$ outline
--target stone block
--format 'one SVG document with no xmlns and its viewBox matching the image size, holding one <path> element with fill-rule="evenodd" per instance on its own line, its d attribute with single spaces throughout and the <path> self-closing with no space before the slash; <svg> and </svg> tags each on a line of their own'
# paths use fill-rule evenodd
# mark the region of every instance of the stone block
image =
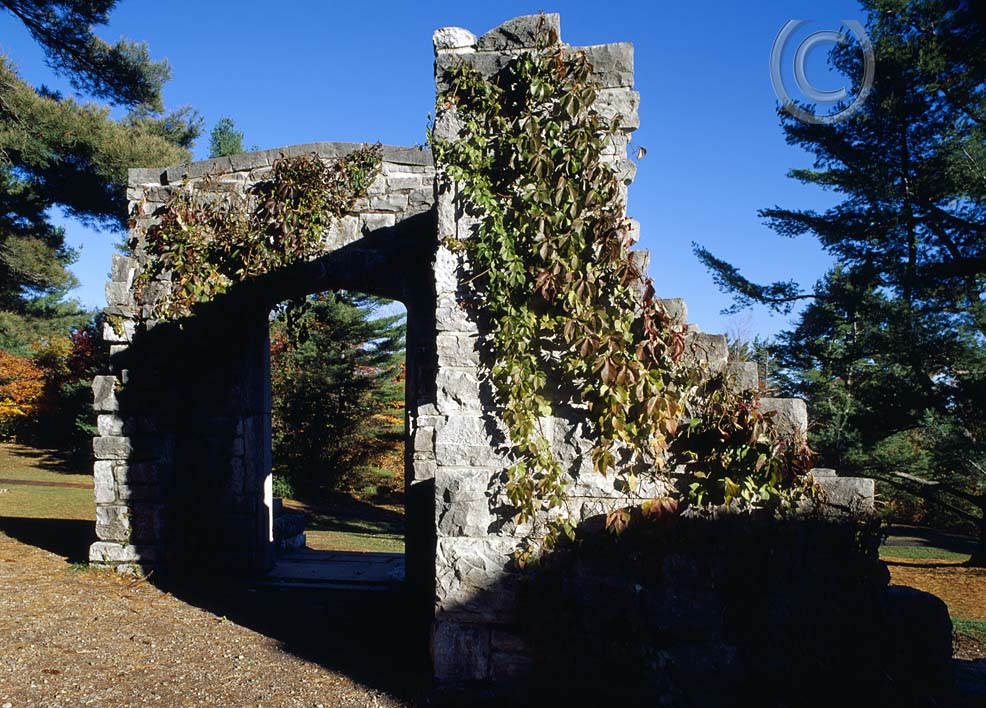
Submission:
<svg viewBox="0 0 986 708">
<path fill-rule="evenodd" d="M 533 48 L 537 45 L 539 30 L 546 32 L 554 32 L 555 40 L 560 39 L 560 16 L 556 13 L 520 16 L 509 20 L 482 35 L 477 41 L 476 46 L 479 51 L 494 51 L 515 50 Z"/>
<path fill-rule="evenodd" d="M 478 413 L 482 411 L 482 406 L 480 398 L 480 385 L 476 368 L 459 369 L 447 367 L 442 367 L 438 370 L 436 385 L 437 385 L 436 402 L 439 412 L 443 414 L 451 414 L 465 412 Z"/>
<path fill-rule="evenodd" d="M 727 375 L 730 385 L 734 391 L 738 391 L 755 390 L 759 388 L 759 377 L 758 366 L 756 362 L 745 362 L 735 361 L 728 364 Z"/>
<path fill-rule="evenodd" d="M 470 311 L 463 306 L 456 298 L 450 295 L 444 295 L 438 298 L 436 312 L 436 328 L 442 331 L 456 332 L 470 334 L 478 334 L 478 324 L 471 319 Z"/>
<path fill-rule="evenodd" d="M 96 533 L 98 538 L 104 541 L 112 541 L 126 543 L 130 541 L 131 534 L 130 511 L 129 507 L 122 505 L 111 505 L 107 506 L 96 506 Z"/>
<path fill-rule="evenodd" d="M 498 430 L 489 428 L 492 422 L 483 417 L 475 416 L 456 415 L 449 417 L 447 421 L 436 428 L 435 443 L 436 459 L 439 465 L 454 466 L 498 466 L 504 463 L 506 450 L 501 448 L 499 438 L 501 434 Z"/>
<path fill-rule="evenodd" d="M 599 90 L 594 107 L 608 126 L 617 116 L 621 117 L 620 124 L 623 130 L 630 131 L 637 129 L 640 123 L 638 111 L 640 100 L 639 92 L 626 88 L 611 88 Z"/>
<path fill-rule="evenodd" d="M 490 653 L 490 628 L 485 626 L 439 620 L 434 623 L 431 640 L 431 651 L 434 677 L 439 681 L 449 682 L 481 680 L 489 677 Z"/>
<path fill-rule="evenodd" d="M 428 426 L 418 426 L 413 433 L 413 437 L 412 448 L 414 452 L 430 452 L 434 450 L 435 440 L 435 431 L 434 427 Z"/>
<path fill-rule="evenodd" d="M 580 47 L 572 47 L 572 51 L 579 51 L 584 52 L 588 61 L 592 64 L 594 76 L 601 89 L 633 86 L 633 73 L 634 69 L 633 48 L 632 43 L 615 43 Z"/>
<path fill-rule="evenodd" d="M 439 111 L 436 117 L 433 133 L 433 137 L 437 140 L 458 140 L 462 135 L 464 127 L 458 112 L 455 108 L 450 108 Z"/>
<path fill-rule="evenodd" d="M 94 542 L 90 547 L 89 560 L 95 563 L 122 563 L 153 562 L 158 559 L 158 553 L 156 548 L 152 546 L 140 546 L 108 542 Z"/>
<path fill-rule="evenodd" d="M 783 436 L 805 440 L 807 432 L 808 420 L 806 403 L 802 399 L 790 398 L 761 398 L 759 404 L 759 409 L 762 413 L 770 414 L 776 427 Z"/>
<path fill-rule="evenodd" d="M 340 219 L 334 219 L 326 231 L 324 240 L 326 250 L 331 251 L 341 248 L 360 239 L 362 235 L 360 232 L 360 221 L 358 217 L 350 215 L 346 215 Z"/>
<path fill-rule="evenodd" d="M 104 413 L 97 416 L 97 429 L 100 436 L 123 436 L 135 433 L 135 426 L 132 420 L 126 420 L 115 414 L 109 413 Z"/>
<path fill-rule="evenodd" d="M 435 68 L 436 91 L 440 95 L 448 91 L 451 87 L 448 77 L 450 71 L 459 65 L 466 64 L 472 67 L 482 76 L 488 78 L 493 76 L 500 72 L 513 57 L 511 55 L 493 52 L 476 52 L 472 53 L 441 53 L 436 57 Z"/>
<path fill-rule="evenodd" d="M 852 477 L 840 477 L 833 475 L 818 475 L 815 469 L 811 471 L 816 482 L 822 489 L 822 502 L 824 511 L 838 515 L 843 514 L 849 514 L 872 513 L 875 508 L 875 482 L 872 478 Z"/>
<path fill-rule="evenodd" d="M 369 200 L 369 208 L 374 210 L 381 211 L 398 213 L 406 209 L 408 205 L 408 195 L 397 192 L 391 192 L 378 195 L 371 196 Z"/>
<path fill-rule="evenodd" d="M 433 44 L 436 54 L 440 52 L 459 52 L 472 50 L 476 47 L 477 40 L 476 36 L 471 32 L 463 28 L 457 27 L 446 27 L 437 29 L 433 34 Z"/>
<path fill-rule="evenodd" d="M 94 463 L 94 486 L 95 500 L 97 504 L 102 504 L 111 503 L 117 500 L 115 480 L 113 469 L 113 463 L 110 461 L 98 461 Z"/>
<path fill-rule="evenodd" d="M 416 459 L 412 461 L 413 478 L 411 482 L 418 482 L 435 479 L 437 470 L 437 463 L 433 460 L 420 460 Z"/>
<path fill-rule="evenodd" d="M 438 616 L 481 622 L 509 623 L 517 619 L 521 577 L 509 571 L 517 539 L 491 537 L 477 538 L 460 536 L 438 538 L 436 549 L 436 603 Z"/>
<path fill-rule="evenodd" d="M 105 298 L 108 305 L 115 306 L 132 307 L 134 303 L 133 298 L 133 294 L 128 284 L 124 282 L 111 281 L 104 285 Z"/>
<path fill-rule="evenodd" d="M 132 285 L 136 270 L 137 265 L 134 258 L 114 253 L 111 259 L 111 279 L 116 282 L 125 283 L 128 287 Z"/>
<path fill-rule="evenodd" d="M 136 322 L 131 319 L 121 319 L 115 326 L 109 322 L 104 322 L 102 332 L 102 338 L 104 342 L 114 344 L 132 342 L 136 329 Z"/>
<path fill-rule="evenodd" d="M 464 503 L 459 501 L 451 502 L 436 501 L 436 528 L 439 536 L 461 536 L 484 537 L 488 535 L 491 526 L 496 519 L 490 512 L 488 504 L 485 498 L 478 502 Z"/>
<path fill-rule="evenodd" d="M 662 306 L 674 325 L 679 326 L 683 326 L 687 325 L 688 313 L 687 305 L 684 299 L 678 298 L 671 298 L 667 299 L 660 299 L 659 301 Z"/>
<path fill-rule="evenodd" d="M 436 499 L 448 503 L 459 503 L 466 504 L 476 502 L 488 504 L 490 482 L 493 475 L 492 468 L 436 466 L 435 477 Z"/>
<path fill-rule="evenodd" d="M 437 353 L 439 366 L 460 367 L 478 367 L 480 363 L 479 341 L 477 337 L 468 333 L 447 332 L 439 331 L 436 342 Z"/>
<path fill-rule="evenodd" d="M 423 186 L 426 180 L 420 175 L 414 173 L 409 175 L 397 175 L 387 176 L 385 181 L 387 191 L 391 192 L 398 191 L 409 191 L 417 189 Z M 431 180 L 427 180 L 427 186 L 431 187 Z"/>
<path fill-rule="evenodd" d="M 690 331 L 685 338 L 685 350 L 683 358 L 683 362 L 702 368 L 712 374 L 718 374 L 725 370 L 728 360 L 728 344 L 725 336 L 700 333 Z"/>
<path fill-rule="evenodd" d="M 396 216 L 392 213 L 365 213 L 359 215 L 360 232 L 364 234 L 370 233 L 376 230 L 380 229 L 393 227 L 396 222 Z"/>
<path fill-rule="evenodd" d="M 154 436 L 104 436 L 94 438 L 93 443 L 94 454 L 97 460 L 154 460 L 159 458 L 163 451 L 162 441 Z"/>
</svg>

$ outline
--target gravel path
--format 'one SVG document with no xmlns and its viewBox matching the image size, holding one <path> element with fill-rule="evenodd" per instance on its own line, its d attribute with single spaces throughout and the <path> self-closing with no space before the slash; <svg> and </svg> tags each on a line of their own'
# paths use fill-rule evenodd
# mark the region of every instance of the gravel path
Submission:
<svg viewBox="0 0 986 708">
<path fill-rule="evenodd" d="M 222 616 L 185 602 L 148 582 L 68 565 L 63 558 L 0 534 L 0 706 L 11 708 L 142 707 L 160 705 L 168 708 L 209 707 L 388 707 L 408 705 L 373 681 L 375 673 L 390 674 L 386 656 L 374 666 L 371 653 L 361 647 L 354 653 L 363 656 L 362 672 L 334 670 L 336 663 L 312 659 L 309 649 L 297 650 L 294 642 L 272 638 L 276 633 L 261 634 Z M 337 655 L 346 637 L 327 637 Z M 387 641 L 387 637 L 368 635 L 355 641 Z M 350 677 L 353 672 L 371 679 L 363 683 Z M 265 617 L 275 626 L 281 620 Z M 326 631 L 316 623 L 310 629 Z"/>
</svg>

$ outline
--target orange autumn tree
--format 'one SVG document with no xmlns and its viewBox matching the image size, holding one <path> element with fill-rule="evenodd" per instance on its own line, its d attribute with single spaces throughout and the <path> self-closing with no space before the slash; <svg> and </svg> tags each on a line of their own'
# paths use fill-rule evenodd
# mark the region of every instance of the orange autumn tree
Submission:
<svg viewBox="0 0 986 708">
<path fill-rule="evenodd" d="M 44 371 L 28 358 L 0 350 L 0 439 L 10 438 L 18 424 L 34 415 L 38 403 L 44 390 L 45 380 Z"/>
</svg>

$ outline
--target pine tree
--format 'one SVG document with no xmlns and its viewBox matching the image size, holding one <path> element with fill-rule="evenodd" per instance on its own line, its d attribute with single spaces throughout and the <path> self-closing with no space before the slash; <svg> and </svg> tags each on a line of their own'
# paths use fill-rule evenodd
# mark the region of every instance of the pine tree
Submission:
<svg viewBox="0 0 986 708">
<path fill-rule="evenodd" d="M 51 211 L 57 208 L 91 226 L 112 229 L 127 227 L 126 170 L 132 166 L 173 164 L 189 158 L 188 150 L 199 131 L 198 117 L 188 108 L 162 114 L 160 91 L 168 76 L 167 64 L 151 62 L 145 46 L 124 40 L 111 47 L 93 34 L 92 26 L 105 24 L 115 1 L 79 2 L 72 0 L 0 0 L 0 6 L 20 19 L 43 48 L 54 71 L 67 76 L 77 90 L 130 110 L 123 120 L 112 120 L 109 108 L 64 97 L 43 87 L 35 89 L 20 79 L 8 58 L 0 56 L 0 347 L 23 351 L 34 341 L 84 324 L 92 315 L 64 297 L 77 283 L 67 269 L 77 255 L 66 245 L 64 231 L 51 223 Z"/>
<path fill-rule="evenodd" d="M 403 437 L 403 374 L 405 326 L 402 315 L 381 316 L 377 311 L 386 301 L 359 293 L 329 292 L 286 304 L 275 311 L 271 326 L 271 363 L 273 398 L 273 444 L 275 475 L 287 476 L 297 488 L 332 489 L 370 456 L 372 443 L 389 433 L 386 413 L 400 413 L 398 439 Z"/>
<path fill-rule="evenodd" d="M 237 130 L 234 121 L 228 117 L 222 117 L 217 122 L 210 134 L 210 158 L 224 157 L 244 152 L 243 143 L 243 132 Z"/>
<path fill-rule="evenodd" d="M 833 466 L 886 479 L 979 525 L 980 543 L 972 563 L 986 564 L 986 476 L 982 422 L 986 411 L 986 35 L 967 6 L 932 0 L 866 0 L 867 30 L 876 54 L 876 81 L 859 114 L 834 125 L 807 125 L 781 112 L 786 141 L 815 154 L 814 167 L 790 172 L 798 181 L 836 191 L 844 200 L 824 212 L 776 207 L 759 212 L 776 232 L 786 237 L 814 236 L 837 264 L 810 292 L 787 280 L 762 286 L 743 278 L 739 270 L 696 245 L 696 252 L 722 288 L 734 294 L 737 308 L 757 302 L 787 313 L 799 301 L 807 301 L 794 329 L 781 335 L 774 350 L 784 370 L 787 391 L 808 397 L 815 421 L 811 440 Z M 862 55 L 858 47 L 847 46 L 832 51 L 832 64 L 848 77 L 862 77 Z"/>
</svg>

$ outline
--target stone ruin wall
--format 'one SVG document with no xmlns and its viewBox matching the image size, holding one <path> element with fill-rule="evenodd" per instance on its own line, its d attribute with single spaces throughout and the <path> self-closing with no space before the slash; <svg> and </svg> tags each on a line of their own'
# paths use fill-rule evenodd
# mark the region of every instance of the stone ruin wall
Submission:
<svg viewBox="0 0 986 708">
<path fill-rule="evenodd" d="M 131 169 L 127 196 L 136 221 L 133 234 L 137 240 L 132 257 L 114 255 L 110 282 L 106 284 L 107 308 L 103 337 L 110 345 L 112 373 L 97 377 L 93 383 L 99 435 L 94 439 L 97 542 L 91 546 L 90 561 L 120 566 L 120 570 L 163 566 L 168 553 L 168 505 L 191 503 L 203 480 L 189 479 L 191 462 L 180 450 L 189 436 L 202 433 L 215 438 L 200 446 L 211 459 L 193 474 L 219 479 L 219 493 L 201 513 L 214 518 L 213 554 L 218 568 L 263 571 L 272 565 L 273 528 L 271 490 L 269 365 L 266 361 L 266 312 L 258 312 L 253 323 L 257 329 L 249 356 L 253 358 L 228 385 L 241 389 L 205 423 L 207 431 L 188 430 L 186 414 L 196 409 L 196 400 L 175 400 L 178 381 L 167 379 L 170 363 L 154 357 L 154 334 L 160 322 L 139 320 L 153 315 L 152 304 L 143 304 L 141 313 L 134 299 L 134 276 L 149 258 L 140 233 L 155 222 L 155 214 L 175 189 L 186 185 L 219 193 L 231 191 L 241 195 L 271 174 L 274 160 L 315 153 L 327 161 L 347 154 L 360 145 L 337 143 L 316 143 L 237 155 L 160 169 Z M 363 199 L 325 235 L 325 254 L 340 252 L 365 238 L 432 209 L 434 172 L 428 150 L 384 146 L 381 172 Z M 177 354 L 200 360 L 199 367 L 205 372 L 231 367 L 234 362 L 209 359 L 231 353 L 188 350 Z M 372 269 L 357 249 L 347 257 L 354 272 L 367 271 L 367 288 L 378 289 L 382 284 L 371 281 Z M 154 298 L 166 298 L 170 285 L 165 277 L 147 288 Z M 182 339 L 181 334 L 160 338 L 162 349 Z M 400 278 L 393 277 L 391 296 L 400 296 Z M 226 542 L 228 554 L 214 544 Z M 187 490 L 175 489 L 176 484 L 188 485 Z"/>
<path fill-rule="evenodd" d="M 437 398 L 435 406 L 419 410 L 415 440 L 415 457 L 434 467 L 437 541 L 435 564 L 437 618 L 433 630 L 434 672 L 439 680 L 503 678 L 530 667 L 529 649 L 516 625 L 522 581 L 511 577 L 509 558 L 531 528 L 499 517 L 497 511 L 509 506 L 501 490 L 508 462 L 502 437 L 503 427 L 491 406 L 491 393 L 483 389 L 480 332 L 461 303 L 470 298 L 463 284 L 464 262 L 463 250 L 447 248 L 446 241 L 468 239 L 479 225 L 479 215 L 463 213 L 458 188 L 439 171 L 436 187 L 438 246 L 435 262 L 437 345 Z M 594 471 L 589 454 L 593 440 L 581 407 L 559 394 L 554 403 L 555 414 L 541 420 L 554 452 L 570 476 L 567 510 L 573 521 L 580 523 L 628 503 L 627 494 L 615 488 L 616 480 Z M 489 77 L 499 71 L 519 52 L 533 48 L 539 23 L 561 35 L 559 15 L 517 17 L 478 38 L 463 28 L 439 29 L 434 35 L 437 93 L 447 89 L 443 76 L 448 69 L 463 61 Z M 599 86 L 596 110 L 607 119 L 621 114 L 622 131 L 607 151 L 608 160 L 622 185 L 624 198 L 636 171 L 627 154 L 631 134 L 639 125 L 639 93 L 633 89 L 633 45 L 626 43 L 568 48 L 586 53 Z M 710 375 L 726 372 L 735 388 L 757 388 L 758 379 L 756 363 L 729 363 L 726 336 L 701 333 L 686 324 L 687 309 L 682 299 L 663 301 L 678 327 L 687 328 L 686 359 L 705 368 Z M 806 436 L 808 411 L 799 399 L 763 398 L 761 404 L 789 435 Z M 458 140 L 463 134 L 454 107 L 437 111 L 435 133 L 439 139 Z M 872 502 L 872 480 L 835 481 L 832 487 L 847 485 L 845 500 L 859 496 Z M 668 480 L 643 481 L 635 496 L 641 501 L 668 493 Z M 629 253 L 644 274 L 651 258 L 646 250 Z"/>
<path fill-rule="evenodd" d="M 349 278 L 313 280 L 308 292 L 337 287 L 358 288 L 362 277 L 369 291 L 404 299 L 409 312 L 406 462 L 408 486 L 408 574 L 414 553 L 429 569 L 421 572 L 422 586 L 435 603 L 431 646 L 435 678 L 445 682 L 503 678 L 519 674 L 531 666 L 530 645 L 517 626 L 521 578 L 511 570 L 510 556 L 530 529 L 503 517 L 502 476 L 508 465 L 506 441 L 482 367 L 481 332 L 466 306 L 461 250 L 446 248 L 445 240 L 468 239 L 478 226 L 478 216 L 462 212 L 456 186 L 434 171 L 428 151 L 385 147 L 383 169 L 368 198 L 326 235 L 326 256 L 344 254 Z M 93 381 L 100 436 L 94 440 L 98 542 L 91 547 L 91 561 L 125 569 L 172 564 L 174 539 L 196 525 L 192 514 L 175 515 L 175 507 L 189 503 L 202 479 L 212 480 L 211 508 L 201 510 L 211 563 L 215 569 L 262 572 L 273 562 L 270 438 L 270 395 L 266 312 L 251 319 L 235 348 L 181 351 L 192 335 L 184 331 L 169 338 L 203 377 L 176 391 L 154 342 L 156 327 L 141 329 L 132 290 L 134 276 L 148 256 L 139 242 L 133 257 L 114 256 L 104 336 L 111 345 L 113 372 Z M 267 175 L 277 157 L 316 153 L 330 160 L 356 147 L 332 142 L 241 155 L 162 170 L 131 170 L 128 194 L 142 228 L 153 221 L 155 211 L 182 180 L 200 181 L 209 174 L 211 183 L 240 193 Z M 559 397 L 555 415 L 542 420 L 555 452 L 572 477 L 567 511 L 580 522 L 626 504 L 627 496 L 615 488 L 613 479 L 594 472 L 588 454 L 592 440 L 581 408 Z M 609 153 L 612 166 L 626 188 L 636 171 L 626 152 L 630 136 L 638 124 L 632 44 L 583 46 L 601 86 L 597 107 L 602 116 L 623 115 L 624 131 Z M 465 61 L 488 75 L 499 70 L 518 52 L 533 47 L 538 15 L 514 19 L 478 38 L 457 27 L 435 32 L 436 80 L 441 93 L 445 69 Z M 686 356 L 715 373 L 728 370 L 735 387 L 757 387 L 755 364 L 729 365 L 726 338 L 689 329 Z M 377 234 L 395 232 L 417 218 L 429 232 L 413 244 L 413 258 L 391 258 L 370 243 Z M 805 435 L 808 417 L 802 400 L 764 398 L 762 403 L 791 434 Z M 820 471 L 835 496 L 872 502 L 873 482 L 832 477 Z M 448 139 L 459 137 L 454 109 L 436 115 L 435 135 Z M 687 309 L 680 299 L 663 302 L 679 327 L 687 327 Z M 642 484 L 641 498 L 664 492 L 667 482 Z M 645 272 L 649 254 L 638 249 L 631 255 Z M 403 285 L 388 290 L 385 270 Z M 217 401 L 198 392 L 221 388 Z M 558 15 L 545 15 L 545 21 L 559 30 Z M 168 283 L 154 285 L 159 296 L 166 296 Z M 422 280 L 407 279 L 417 265 Z"/>
</svg>

